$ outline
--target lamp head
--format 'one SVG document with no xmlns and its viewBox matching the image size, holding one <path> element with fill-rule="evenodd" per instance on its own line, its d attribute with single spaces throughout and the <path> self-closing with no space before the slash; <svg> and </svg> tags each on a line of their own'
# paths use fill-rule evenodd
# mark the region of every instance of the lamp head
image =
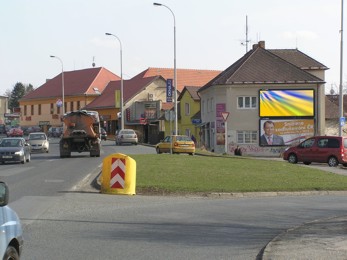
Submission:
<svg viewBox="0 0 347 260">
<path fill-rule="evenodd" d="M 51 58 L 55 58 L 55 56 L 51 55 L 50 56 Z"/>
<path fill-rule="evenodd" d="M 105 35 L 113 35 L 110 33 L 105 33 Z"/>
<path fill-rule="evenodd" d="M 158 6 L 162 6 L 162 4 L 158 3 L 153 3 L 153 5 Z"/>
</svg>

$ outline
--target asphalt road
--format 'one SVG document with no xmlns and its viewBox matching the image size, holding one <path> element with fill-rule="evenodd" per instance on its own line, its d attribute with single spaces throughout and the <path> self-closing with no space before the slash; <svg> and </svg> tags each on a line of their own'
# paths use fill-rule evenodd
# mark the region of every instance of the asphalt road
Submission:
<svg viewBox="0 0 347 260">
<path fill-rule="evenodd" d="M 0 176 L 10 184 L 10 206 L 16 210 L 23 224 L 25 242 L 22 259 L 176 259 L 256 259 L 263 248 L 270 240 L 287 229 L 318 219 L 330 217 L 347 215 L 347 197 L 343 195 L 291 196 L 232 198 L 177 197 L 110 195 L 100 194 L 98 190 L 91 189 L 89 183 L 98 174 L 103 157 L 111 153 L 121 152 L 125 154 L 144 153 L 156 153 L 152 147 L 140 146 L 115 146 L 112 141 L 103 142 L 103 150 L 100 158 L 90 158 L 88 154 L 72 154 L 72 158 L 61 159 L 58 155 L 57 145 L 53 139 L 51 153 L 33 155 L 31 162 L 24 165 L 0 165 Z"/>
</svg>

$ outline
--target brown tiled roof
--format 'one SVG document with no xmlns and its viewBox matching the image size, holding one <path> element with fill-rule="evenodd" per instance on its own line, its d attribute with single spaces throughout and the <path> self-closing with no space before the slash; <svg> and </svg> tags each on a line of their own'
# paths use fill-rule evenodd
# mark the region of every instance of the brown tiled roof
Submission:
<svg viewBox="0 0 347 260">
<path fill-rule="evenodd" d="M 172 102 L 168 103 L 162 103 L 161 111 L 162 110 L 169 110 L 173 109 L 174 105 L 174 103 Z"/>
<path fill-rule="evenodd" d="M 247 53 L 237 61 L 208 83 L 206 85 L 199 89 L 199 91 L 203 90 L 213 85 L 247 84 L 255 84 L 290 83 L 294 84 L 307 83 L 324 83 L 324 81 L 313 75 L 299 68 L 298 67 L 261 47 L 257 47 Z"/>
<path fill-rule="evenodd" d="M 212 79 L 221 73 L 221 71 L 213 70 L 208 70 L 186 69 L 176 69 L 177 77 L 177 91 L 181 92 L 185 86 L 195 86 L 200 87 L 204 85 Z M 148 69 L 138 74 L 133 78 L 138 78 L 138 77 L 142 78 L 159 75 L 166 79 L 170 78 L 173 79 L 174 77 L 174 69 L 170 68 L 148 68 Z"/>
<path fill-rule="evenodd" d="M 72 96 L 88 94 L 92 95 L 101 93 L 110 81 L 114 80 L 118 80 L 121 78 L 104 68 L 100 67 L 98 68 L 94 68 L 64 72 L 64 96 Z M 22 98 L 22 100 L 36 99 L 57 97 L 62 95 L 62 75 L 61 73 L 45 83 L 39 87 Z M 100 93 L 99 93 L 93 88 L 97 88 Z"/>
<path fill-rule="evenodd" d="M 268 52 L 269 51 L 285 60 L 302 69 L 318 69 L 325 70 L 329 69 L 326 66 L 312 58 L 297 49 L 268 49 Z"/>
<path fill-rule="evenodd" d="M 190 94 L 190 95 L 192 99 L 198 101 L 200 100 L 200 96 L 198 94 L 198 89 L 201 87 L 187 86 L 186 86 L 180 94 L 179 98 L 178 96 L 178 100 L 179 102 L 186 91 Z"/>
<path fill-rule="evenodd" d="M 103 92 L 102 95 L 96 98 L 90 103 L 85 107 L 88 108 L 98 109 L 103 108 L 115 108 L 115 90 L 121 90 L 121 80 L 116 81 L 111 81 L 107 86 Z M 123 89 L 124 93 L 123 98 L 124 104 L 128 101 L 152 82 L 157 79 L 162 77 L 154 76 L 155 77 L 139 78 L 127 80 L 123 80 Z"/>
</svg>

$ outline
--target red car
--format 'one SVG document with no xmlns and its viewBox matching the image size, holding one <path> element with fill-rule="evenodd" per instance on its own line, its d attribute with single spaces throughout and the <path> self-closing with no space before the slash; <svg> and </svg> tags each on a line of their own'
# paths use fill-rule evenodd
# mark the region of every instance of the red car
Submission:
<svg viewBox="0 0 347 260">
<path fill-rule="evenodd" d="M 307 165 L 311 164 L 312 162 L 323 163 L 327 163 L 331 167 L 336 167 L 339 163 L 346 167 L 347 167 L 347 137 L 331 136 L 316 136 L 305 140 L 297 146 L 287 148 L 283 154 L 283 159 L 291 163 L 302 162 Z"/>
<path fill-rule="evenodd" d="M 22 129 L 20 128 L 11 128 L 7 133 L 7 137 L 23 137 L 23 133 L 24 134 Z"/>
</svg>

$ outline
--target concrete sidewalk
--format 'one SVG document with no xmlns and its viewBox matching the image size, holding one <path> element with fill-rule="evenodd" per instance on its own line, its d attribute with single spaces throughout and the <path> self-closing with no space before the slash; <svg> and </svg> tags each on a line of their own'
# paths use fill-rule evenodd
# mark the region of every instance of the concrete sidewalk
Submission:
<svg viewBox="0 0 347 260">
<path fill-rule="evenodd" d="M 301 226 L 290 229 L 274 238 L 264 249 L 262 259 L 266 260 L 273 259 L 333 259 L 335 260 L 340 259 L 347 259 L 347 216 L 342 217 L 336 217 L 327 219 L 319 220 L 305 224 Z"/>
</svg>

